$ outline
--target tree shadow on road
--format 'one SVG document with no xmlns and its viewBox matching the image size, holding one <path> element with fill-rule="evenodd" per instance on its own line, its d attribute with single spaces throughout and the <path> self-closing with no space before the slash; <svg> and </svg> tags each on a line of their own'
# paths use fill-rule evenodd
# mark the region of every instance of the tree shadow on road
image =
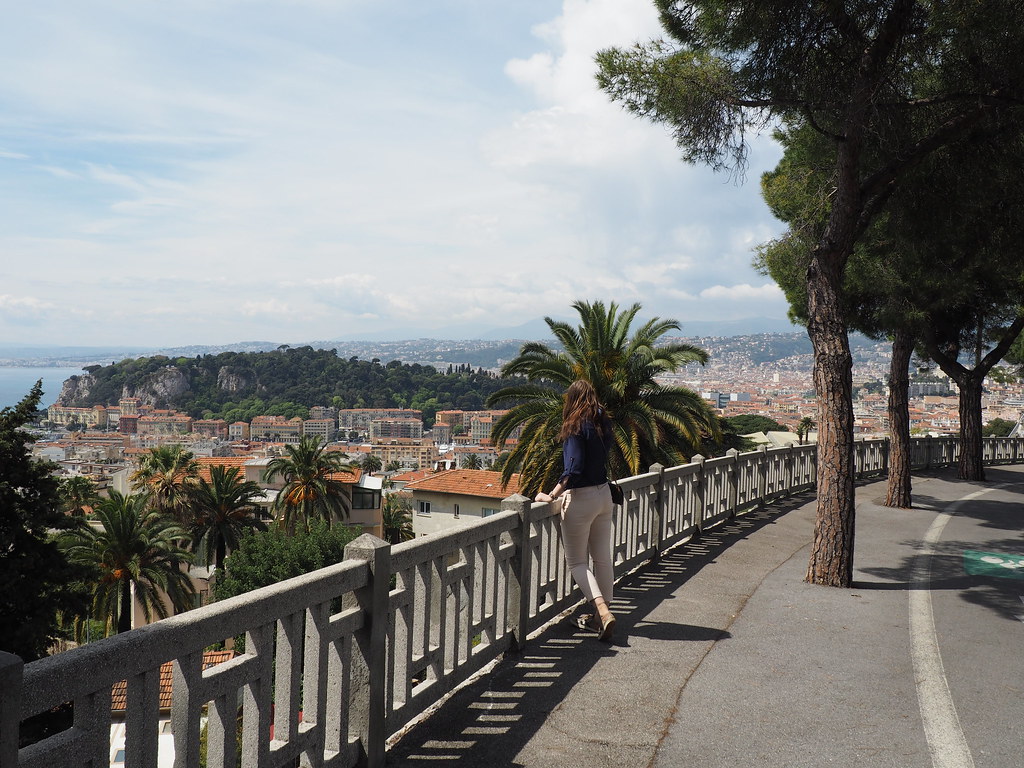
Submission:
<svg viewBox="0 0 1024 768">
<path fill-rule="evenodd" d="M 983 496 L 957 506 L 956 517 L 972 519 L 982 527 L 1010 535 L 998 535 L 982 540 L 941 540 L 934 545 L 928 563 L 930 573 L 929 588 L 933 591 L 954 591 L 964 601 L 990 610 L 1000 617 L 1016 622 L 1024 611 L 1020 596 L 1024 593 L 1024 569 L 1007 570 L 1003 576 L 996 568 L 987 573 L 967 572 L 965 552 L 1001 553 L 1007 555 L 1024 556 L 1024 504 L 987 498 Z M 913 578 L 924 548 L 923 540 L 908 540 L 900 543 L 914 551 L 891 568 L 867 568 L 862 572 L 881 579 L 877 582 L 857 582 L 855 586 L 860 589 L 907 590 L 913 588 Z M 933 514 L 950 506 L 951 500 L 914 493 L 915 508 Z M 1020 484 L 1021 473 L 989 469 L 989 483 Z M 978 485 L 964 482 L 965 488 Z M 949 482 L 959 482 L 948 478 L 941 478 Z"/>
</svg>

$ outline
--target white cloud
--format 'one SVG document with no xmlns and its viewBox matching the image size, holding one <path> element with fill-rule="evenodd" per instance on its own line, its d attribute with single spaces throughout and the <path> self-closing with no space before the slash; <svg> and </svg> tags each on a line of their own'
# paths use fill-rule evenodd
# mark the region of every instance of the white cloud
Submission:
<svg viewBox="0 0 1024 768">
<path fill-rule="evenodd" d="M 247 316 L 252 317 L 281 316 L 288 317 L 297 314 L 297 310 L 293 307 L 275 298 L 270 298 L 257 301 L 247 301 L 242 303 L 240 309 L 241 313 Z"/>
<path fill-rule="evenodd" d="M 35 297 L 27 296 L 14 296 L 6 294 L 0 294 L 0 319 L 16 325 L 27 324 L 35 324 L 44 320 L 55 308 L 53 304 Z"/>
<path fill-rule="evenodd" d="M 37 166 L 37 168 L 55 177 L 65 179 L 82 179 L 81 175 L 62 167 L 43 165 Z"/>
<path fill-rule="evenodd" d="M 736 301 L 767 300 L 773 300 L 784 298 L 784 294 L 775 283 L 767 283 L 760 286 L 754 286 L 745 283 L 730 286 L 716 285 L 701 290 L 699 296 L 704 299 L 727 299 Z"/>
</svg>

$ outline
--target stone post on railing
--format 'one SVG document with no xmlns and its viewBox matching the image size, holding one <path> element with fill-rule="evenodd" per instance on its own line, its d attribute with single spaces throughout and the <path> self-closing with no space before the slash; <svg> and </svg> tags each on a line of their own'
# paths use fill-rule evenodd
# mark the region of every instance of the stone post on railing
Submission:
<svg viewBox="0 0 1024 768">
<path fill-rule="evenodd" d="M 16 766 L 18 762 L 18 751 L 21 714 L 21 695 L 24 665 L 22 659 L 16 655 L 0 651 L 0 704 L 0 766 Z"/>
<path fill-rule="evenodd" d="M 727 450 L 726 455 L 730 460 L 728 470 L 728 485 L 727 496 L 728 516 L 732 517 L 735 515 L 738 503 L 738 493 L 739 477 L 738 458 L 739 452 L 735 448 Z"/>
<path fill-rule="evenodd" d="M 794 447 L 791 443 L 785 450 L 785 478 L 784 487 L 785 491 L 784 495 L 788 497 L 792 495 L 794 472 Z"/>
<path fill-rule="evenodd" d="M 694 477 L 694 493 L 696 512 L 695 528 L 699 532 L 703 532 L 703 524 L 705 512 L 705 486 L 704 469 L 705 457 L 699 454 L 696 454 L 691 457 L 690 463 L 697 465 L 697 470 Z"/>
<path fill-rule="evenodd" d="M 520 522 L 519 527 L 511 533 L 515 547 L 515 553 L 511 560 L 511 571 L 512 581 L 509 592 L 509 616 L 513 650 L 524 650 L 530 627 L 530 603 L 532 591 L 533 553 L 529 515 L 532 503 L 530 499 L 520 494 L 514 494 L 502 500 L 501 505 L 502 511 L 512 510 L 518 513 Z"/>
<path fill-rule="evenodd" d="M 664 524 L 665 516 L 663 508 L 665 496 L 664 491 L 664 475 L 665 467 L 661 464 L 656 463 L 649 467 L 649 472 L 658 474 L 655 483 L 654 496 L 651 509 L 652 515 L 651 523 L 653 528 L 651 540 L 654 551 L 652 561 L 660 558 L 664 534 Z"/>
<path fill-rule="evenodd" d="M 356 726 L 365 751 L 360 762 L 369 768 L 377 768 L 384 765 L 386 732 L 385 725 L 385 683 L 387 676 L 387 646 L 388 598 L 391 576 L 391 544 L 369 534 L 363 534 L 347 545 L 344 550 L 345 559 L 363 560 L 369 564 L 370 580 L 367 586 L 354 592 L 354 599 L 363 612 L 369 625 L 354 635 L 367 677 L 363 680 L 353 675 L 353 693 L 351 703 L 351 720 Z"/>
<path fill-rule="evenodd" d="M 758 508 L 762 509 L 766 507 L 768 465 L 767 454 L 767 445 L 761 445 L 757 450 L 758 455 L 757 462 L 757 467 L 758 485 L 757 490 Z"/>
</svg>

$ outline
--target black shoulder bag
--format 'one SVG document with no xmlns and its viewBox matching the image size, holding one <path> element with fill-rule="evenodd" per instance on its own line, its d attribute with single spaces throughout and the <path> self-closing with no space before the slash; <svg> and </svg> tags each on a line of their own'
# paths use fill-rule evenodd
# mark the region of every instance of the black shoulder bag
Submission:
<svg viewBox="0 0 1024 768">
<path fill-rule="evenodd" d="M 613 480 L 609 478 L 608 480 L 608 484 L 613 504 L 620 506 L 624 504 L 624 493 L 621 487 Z M 607 458 L 607 450 L 604 443 L 603 436 L 603 431 L 599 426 L 596 430 L 601 441 Z"/>
<path fill-rule="evenodd" d="M 608 483 L 613 504 L 621 506 L 624 502 L 624 493 L 621 487 L 614 481 L 609 479 Z"/>
</svg>

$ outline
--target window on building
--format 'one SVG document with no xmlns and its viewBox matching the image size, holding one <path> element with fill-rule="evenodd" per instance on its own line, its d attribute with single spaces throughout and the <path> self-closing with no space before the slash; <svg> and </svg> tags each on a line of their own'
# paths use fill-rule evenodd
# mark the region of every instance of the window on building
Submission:
<svg viewBox="0 0 1024 768">
<path fill-rule="evenodd" d="M 381 504 L 381 497 L 378 490 L 355 487 L 352 493 L 352 507 L 359 510 L 366 509 L 378 509 Z"/>
<path fill-rule="evenodd" d="M 454 517 L 458 518 L 460 514 L 460 510 L 459 505 L 458 503 L 454 504 Z"/>
<path fill-rule="evenodd" d="M 423 515 L 431 515 L 431 506 L 429 501 L 418 501 L 418 514 Z"/>
<path fill-rule="evenodd" d="M 487 517 L 498 513 L 502 510 L 498 509 L 492 508 L 482 508 L 481 512 L 483 517 Z"/>
</svg>

